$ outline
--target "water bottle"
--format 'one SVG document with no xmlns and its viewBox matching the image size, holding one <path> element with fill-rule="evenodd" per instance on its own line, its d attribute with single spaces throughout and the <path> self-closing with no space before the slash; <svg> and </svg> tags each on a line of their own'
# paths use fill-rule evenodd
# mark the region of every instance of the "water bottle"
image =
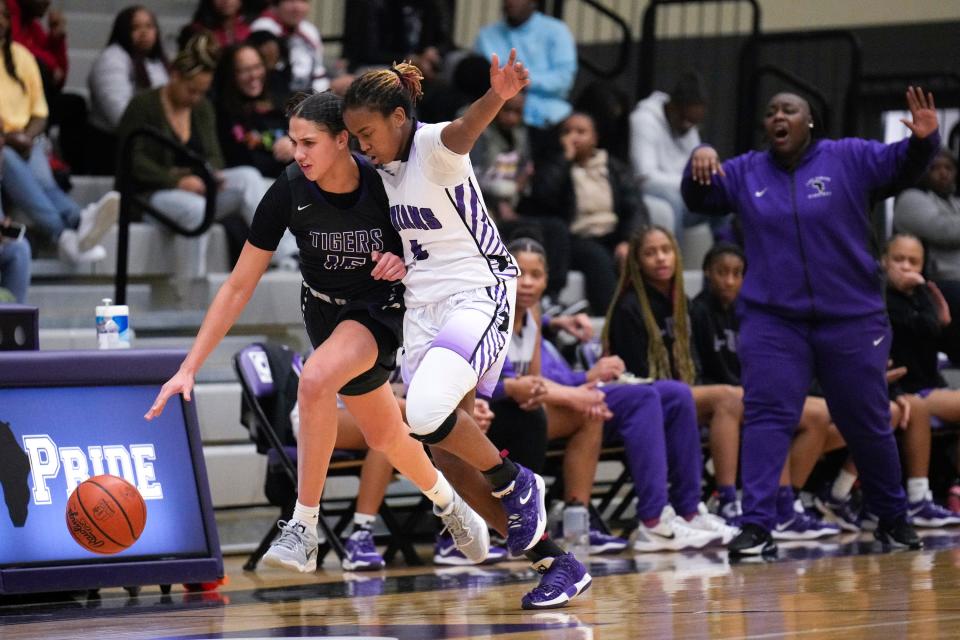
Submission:
<svg viewBox="0 0 960 640">
<path fill-rule="evenodd" d="M 98 349 L 117 349 L 130 348 L 129 307 L 125 305 L 113 305 L 111 298 L 103 298 L 101 304 L 96 307 L 95 312 L 97 335 Z"/>
<path fill-rule="evenodd" d="M 589 512 L 585 505 L 576 500 L 567 504 L 563 512 L 563 538 L 567 551 L 572 553 L 581 561 L 586 559 L 589 554 Z"/>
</svg>

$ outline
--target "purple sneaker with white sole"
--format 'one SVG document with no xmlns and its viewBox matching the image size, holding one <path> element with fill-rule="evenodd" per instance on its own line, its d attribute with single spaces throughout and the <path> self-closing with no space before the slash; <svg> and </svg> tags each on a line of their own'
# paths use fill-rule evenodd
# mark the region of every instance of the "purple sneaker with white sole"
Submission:
<svg viewBox="0 0 960 640">
<path fill-rule="evenodd" d="M 960 524 L 960 515 L 953 513 L 947 509 L 933 502 L 931 495 L 928 492 L 924 500 L 908 504 L 908 518 L 915 527 L 930 528 L 938 528 Z"/>
<path fill-rule="evenodd" d="M 501 490 L 492 492 L 492 495 L 500 500 L 507 514 L 507 547 L 512 555 L 520 555 L 538 543 L 543 536 L 547 522 L 547 516 L 545 504 L 545 486 L 543 478 L 518 464 L 519 472 L 514 480 Z"/>
<path fill-rule="evenodd" d="M 532 567 L 542 575 L 539 585 L 523 596 L 522 608 L 527 610 L 534 609 L 543 609 L 563 607 L 572 599 L 590 587 L 592 580 L 584 564 L 579 561 L 570 552 L 556 557 L 546 557 L 537 562 Z"/>
</svg>

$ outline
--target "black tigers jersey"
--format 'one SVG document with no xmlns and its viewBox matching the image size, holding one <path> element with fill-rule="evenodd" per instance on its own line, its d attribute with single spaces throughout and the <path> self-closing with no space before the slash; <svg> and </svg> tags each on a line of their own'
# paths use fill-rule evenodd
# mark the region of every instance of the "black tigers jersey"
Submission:
<svg viewBox="0 0 960 640">
<path fill-rule="evenodd" d="M 290 229 L 298 244 L 303 278 L 311 288 L 333 297 L 350 300 L 373 300 L 388 297 L 398 284 L 372 278 L 370 274 L 375 264 L 370 256 L 373 251 L 386 252 L 404 256 L 400 238 L 390 222 L 388 199 L 376 170 L 360 157 L 354 156 L 360 171 L 359 188 L 352 194 L 325 194 L 313 181 L 306 179 L 297 163 L 290 164 L 265 194 L 258 207 L 251 225 L 249 240 L 254 246 L 267 251 L 275 251 L 286 229 Z"/>
</svg>

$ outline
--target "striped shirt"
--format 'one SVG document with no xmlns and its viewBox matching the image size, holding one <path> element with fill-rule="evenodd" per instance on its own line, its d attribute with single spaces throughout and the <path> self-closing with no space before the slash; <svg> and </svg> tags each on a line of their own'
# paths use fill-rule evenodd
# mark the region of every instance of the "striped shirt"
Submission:
<svg viewBox="0 0 960 640">
<path fill-rule="evenodd" d="M 417 123 L 408 155 L 378 168 L 390 203 L 391 222 L 401 237 L 407 269 L 405 303 L 410 308 L 436 303 L 457 293 L 495 285 L 517 277 L 519 272 L 483 202 L 469 156 L 452 152 L 443 145 L 440 134 L 447 123 L 429 124 Z"/>
</svg>

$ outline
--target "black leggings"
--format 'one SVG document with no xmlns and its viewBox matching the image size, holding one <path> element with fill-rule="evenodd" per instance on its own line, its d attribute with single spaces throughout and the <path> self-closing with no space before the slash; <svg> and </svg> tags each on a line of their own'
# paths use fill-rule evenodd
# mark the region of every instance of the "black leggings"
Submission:
<svg viewBox="0 0 960 640">
<path fill-rule="evenodd" d="M 511 398 L 490 402 L 490 409 L 495 413 L 495 417 L 487 433 L 488 438 L 499 449 L 507 451 L 510 459 L 528 468 L 536 473 L 542 473 L 545 464 L 547 445 L 547 419 L 545 411 L 541 408 L 531 411 L 525 411 Z"/>
</svg>

